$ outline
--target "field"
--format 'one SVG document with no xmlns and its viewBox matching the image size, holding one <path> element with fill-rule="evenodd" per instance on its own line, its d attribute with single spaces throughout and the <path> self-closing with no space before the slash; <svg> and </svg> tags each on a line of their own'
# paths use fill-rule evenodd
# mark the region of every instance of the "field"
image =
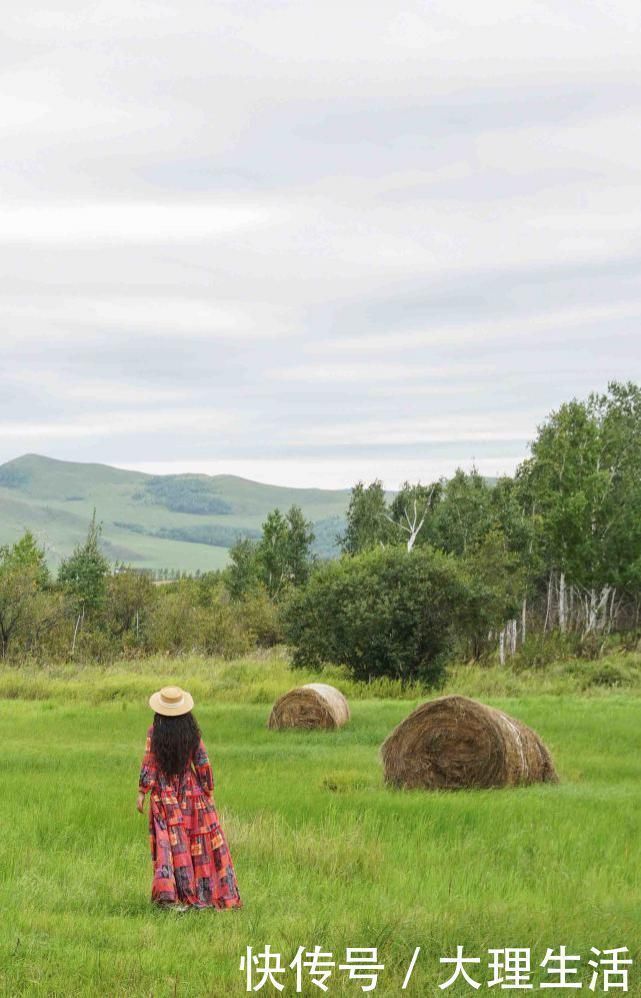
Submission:
<svg viewBox="0 0 641 998">
<path fill-rule="evenodd" d="M 226 996 L 246 993 L 239 962 L 247 946 L 263 949 L 267 942 L 289 964 L 299 945 L 331 951 L 337 964 L 344 962 L 345 947 L 376 947 L 383 964 L 375 995 L 473 994 L 471 986 L 437 988 L 452 972 L 438 958 L 455 954 L 457 944 L 482 963 L 468 966 L 477 980 L 487 980 L 488 948 L 530 947 L 535 983 L 545 979 L 537 968 L 548 947 L 582 955 L 584 991 L 588 991 L 590 948 L 628 947 L 639 961 L 641 834 L 638 692 L 598 687 L 583 693 L 566 678 L 506 676 L 502 694 L 497 670 L 456 671 L 448 689 L 478 695 L 525 720 L 539 731 L 551 749 L 561 775 L 561 785 L 505 791 L 430 794 L 395 792 L 384 788 L 376 750 L 387 733 L 417 703 L 392 684 L 373 690 L 342 682 L 352 697 L 353 719 L 348 728 L 332 734 L 270 733 L 264 727 L 272 695 L 299 680 L 280 655 L 240 662 L 157 661 L 89 670 L 63 668 L 48 672 L 0 670 L 0 785 L 2 789 L 0 852 L 0 982 L 6 995 Z M 138 769 L 149 713 L 144 704 L 148 691 L 173 678 L 192 689 L 217 780 L 216 799 L 235 863 L 245 909 L 231 912 L 161 912 L 151 909 L 147 821 L 134 811 Z M 329 994 L 362 995 L 359 983 L 337 969 L 328 983 Z M 407 991 L 400 988 L 416 946 L 422 947 Z M 630 994 L 641 994 L 641 976 L 635 961 L 630 974 Z M 285 994 L 295 993 L 293 970 L 287 972 Z M 323 994 L 307 981 L 303 994 Z M 277 994 L 268 984 L 258 994 Z"/>
</svg>

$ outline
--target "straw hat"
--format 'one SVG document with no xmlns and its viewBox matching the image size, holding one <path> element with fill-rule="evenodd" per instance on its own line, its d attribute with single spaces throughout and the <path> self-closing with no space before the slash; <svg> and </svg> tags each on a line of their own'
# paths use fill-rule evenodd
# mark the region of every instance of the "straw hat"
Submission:
<svg viewBox="0 0 641 998">
<path fill-rule="evenodd" d="M 166 716 L 177 716 L 190 712 L 194 705 L 193 697 L 187 692 L 176 686 L 167 686 L 152 694 L 149 700 L 149 706 L 157 713 Z"/>
</svg>

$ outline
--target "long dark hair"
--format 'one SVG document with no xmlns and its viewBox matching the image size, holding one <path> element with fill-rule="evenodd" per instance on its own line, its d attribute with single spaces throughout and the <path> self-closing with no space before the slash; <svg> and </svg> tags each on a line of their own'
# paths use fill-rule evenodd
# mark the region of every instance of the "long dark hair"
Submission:
<svg viewBox="0 0 641 998">
<path fill-rule="evenodd" d="M 151 746 L 159 768 L 165 776 L 169 777 L 182 774 L 189 765 L 194 753 L 198 747 L 200 739 L 200 730 L 197 722 L 191 711 L 178 716 L 166 716 L 156 713 L 154 716 Z"/>
</svg>

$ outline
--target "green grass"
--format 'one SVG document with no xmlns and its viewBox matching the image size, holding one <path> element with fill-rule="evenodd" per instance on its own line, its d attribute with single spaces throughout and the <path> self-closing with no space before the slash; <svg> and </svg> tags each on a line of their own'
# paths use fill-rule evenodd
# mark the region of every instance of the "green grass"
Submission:
<svg viewBox="0 0 641 998">
<path fill-rule="evenodd" d="M 377 746 L 420 698 L 398 699 L 399 689 L 390 685 L 386 699 L 374 699 L 366 687 L 351 687 L 353 722 L 336 733 L 267 732 L 268 697 L 307 676 L 291 675 L 282 654 L 230 663 L 196 660 L 119 663 L 110 670 L 62 668 L 41 673 L 20 670 L 21 691 L 6 688 L 11 669 L 0 672 L 0 694 L 21 697 L 0 700 L 0 985 L 8 995 L 226 996 L 246 993 L 238 962 L 246 947 L 269 944 L 290 962 L 299 946 L 320 944 L 343 963 L 345 946 L 377 946 L 384 966 L 375 995 L 472 994 L 471 988 L 437 989 L 447 975 L 438 958 L 454 954 L 457 945 L 486 962 L 488 948 L 531 946 L 534 964 L 563 943 L 588 960 L 591 947 L 628 946 L 638 961 L 641 850 L 639 698 L 599 687 L 594 696 L 572 692 L 551 696 L 527 677 L 508 677 L 504 691 L 484 698 L 535 726 L 550 747 L 561 775 L 561 784 L 504 791 L 427 794 L 390 791 L 382 783 Z M 148 903 L 151 870 L 146 823 L 134 810 L 139 761 L 150 714 L 143 701 L 151 689 L 172 677 L 190 687 L 215 770 L 217 804 L 231 848 L 245 906 L 242 911 L 173 913 L 154 911 Z M 359 984 L 336 971 L 328 994 L 361 995 Z M 450 679 L 450 688 L 473 693 L 481 680 L 473 670 Z M 401 983 L 415 945 L 423 947 L 410 987 L 402 993 Z M 641 994 L 636 963 L 632 970 L 630 994 Z M 500 687 L 498 670 L 486 670 L 496 690 Z M 307 986 L 304 993 L 320 995 L 319 988 Z M 286 994 L 295 993 L 290 972 Z"/>
<path fill-rule="evenodd" d="M 208 702 L 271 704 L 275 698 L 292 685 L 319 680 L 337 684 L 349 699 L 398 699 L 419 701 L 432 693 L 418 683 L 403 686 L 400 682 L 382 677 L 366 683 L 353 681 L 344 667 L 328 666 L 320 672 L 291 669 L 287 649 L 280 647 L 232 661 L 192 655 L 177 657 L 158 655 L 100 665 L 23 663 L 18 667 L 0 662 L 0 699 L 85 701 L 94 704 L 116 701 L 144 700 L 148 690 L 160 684 L 174 682 L 188 687 L 198 700 Z M 593 662 L 573 659 L 557 662 L 543 669 L 524 669 L 464 664 L 450 665 L 443 693 L 459 693 L 480 698 L 583 694 L 598 698 L 609 697 L 613 690 L 641 696 L 641 654 L 618 652 Z"/>
</svg>

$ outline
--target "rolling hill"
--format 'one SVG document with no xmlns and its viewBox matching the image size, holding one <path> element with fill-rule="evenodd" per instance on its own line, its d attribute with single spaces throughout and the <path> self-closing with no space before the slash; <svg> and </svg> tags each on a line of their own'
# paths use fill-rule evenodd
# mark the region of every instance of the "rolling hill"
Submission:
<svg viewBox="0 0 641 998">
<path fill-rule="evenodd" d="M 295 503 L 315 525 L 316 549 L 325 556 L 335 552 L 334 537 L 342 528 L 350 490 L 297 489 L 267 485 L 234 476 L 178 475 L 155 476 L 99 464 L 75 463 L 29 454 L 0 465 L 0 544 L 12 542 L 28 527 L 46 548 L 48 559 L 53 567 L 86 537 L 87 526 L 95 506 L 98 521 L 103 525 L 103 550 L 111 561 L 125 562 L 139 568 L 180 570 L 189 572 L 210 570 L 227 564 L 229 548 L 239 536 L 259 536 L 261 523 L 274 507 L 285 511 Z"/>
</svg>

